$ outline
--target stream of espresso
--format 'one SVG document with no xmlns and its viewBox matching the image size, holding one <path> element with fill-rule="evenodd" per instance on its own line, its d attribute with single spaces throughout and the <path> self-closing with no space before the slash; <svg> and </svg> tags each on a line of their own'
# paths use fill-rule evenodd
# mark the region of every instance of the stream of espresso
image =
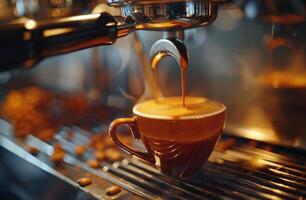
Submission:
<svg viewBox="0 0 306 200">
<path fill-rule="evenodd" d="M 180 70 L 181 88 L 182 106 L 184 107 L 186 106 L 185 99 L 185 86 L 186 78 L 185 80 L 186 74 L 187 63 L 183 62 L 180 62 Z M 155 83 L 153 89 L 153 95 L 156 101 L 158 101 L 159 96 L 158 95 L 158 68 L 155 64 L 159 62 L 152 61 L 152 65 L 154 77 Z M 156 59 L 160 59 L 162 58 L 157 56 Z"/>
<path fill-rule="evenodd" d="M 181 80 L 181 91 L 182 99 L 182 103 L 184 107 L 186 106 L 185 101 L 185 83 L 186 69 L 187 65 L 186 67 L 180 66 L 181 72 L 181 78 L 180 76 Z"/>
</svg>

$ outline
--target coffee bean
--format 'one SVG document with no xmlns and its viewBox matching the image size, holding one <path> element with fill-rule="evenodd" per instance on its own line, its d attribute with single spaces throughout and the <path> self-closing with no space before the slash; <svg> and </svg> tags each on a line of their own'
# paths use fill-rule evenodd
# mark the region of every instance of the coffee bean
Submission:
<svg viewBox="0 0 306 200">
<path fill-rule="evenodd" d="M 55 152 L 51 155 L 50 159 L 54 162 L 57 163 L 62 162 L 65 156 L 65 152 L 61 151 L 53 151 Z"/>
<path fill-rule="evenodd" d="M 57 143 L 53 145 L 54 152 L 64 152 L 64 150 L 61 145 L 62 144 Z"/>
<path fill-rule="evenodd" d="M 106 189 L 106 194 L 111 196 L 114 195 L 115 195 L 121 192 L 121 188 L 115 185 L 111 186 L 110 187 Z"/>
<path fill-rule="evenodd" d="M 94 148 L 98 150 L 103 150 L 105 147 L 104 143 L 101 141 L 96 143 L 95 142 Z"/>
<path fill-rule="evenodd" d="M 92 182 L 90 178 L 84 177 L 85 178 L 81 178 L 77 180 L 77 182 L 80 186 L 84 187 L 90 185 Z"/>
<path fill-rule="evenodd" d="M 44 129 L 38 132 L 37 137 L 44 141 L 48 141 L 52 140 L 55 134 L 55 130 L 51 128 L 46 128 L 48 129 Z"/>
<path fill-rule="evenodd" d="M 84 146 L 78 145 L 80 146 L 76 146 L 74 149 L 75 154 L 79 156 L 83 155 L 85 153 L 86 149 Z"/>
<path fill-rule="evenodd" d="M 100 162 L 98 160 L 92 159 L 90 160 L 89 160 L 86 162 L 88 166 L 93 167 L 91 168 L 95 168 L 95 169 L 100 167 Z"/>
<path fill-rule="evenodd" d="M 96 148 L 97 143 L 102 143 L 102 141 L 101 135 L 97 134 L 93 134 L 95 135 L 91 135 L 90 140 L 88 145 L 93 148 Z M 100 145 L 102 146 L 103 144 Z"/>
<path fill-rule="evenodd" d="M 106 158 L 110 160 L 111 161 L 116 161 L 122 158 L 122 157 L 121 153 L 117 150 L 113 148 L 108 148 L 105 152 Z"/>
<path fill-rule="evenodd" d="M 96 159 L 101 161 L 105 159 L 106 157 L 105 153 L 103 153 L 105 152 L 101 150 L 97 150 L 95 153 L 95 157 Z"/>
<path fill-rule="evenodd" d="M 27 150 L 30 154 L 35 155 L 38 153 L 38 149 L 36 147 L 30 146 L 29 146 Z"/>
</svg>

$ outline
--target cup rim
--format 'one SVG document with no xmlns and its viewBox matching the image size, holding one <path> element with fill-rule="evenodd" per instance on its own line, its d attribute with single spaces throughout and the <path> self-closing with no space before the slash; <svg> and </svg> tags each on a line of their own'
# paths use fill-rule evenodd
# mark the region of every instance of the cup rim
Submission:
<svg viewBox="0 0 306 200">
<path fill-rule="evenodd" d="M 193 120 L 205 118 L 217 115 L 222 113 L 226 111 L 227 109 L 227 108 L 223 103 L 217 102 L 221 104 L 222 104 L 222 108 L 220 110 L 213 112 L 201 115 L 188 116 L 184 116 L 177 118 L 165 116 L 159 115 L 151 115 L 138 112 L 135 108 L 136 106 L 133 107 L 133 114 L 140 117 L 152 119 L 167 120 Z"/>
</svg>

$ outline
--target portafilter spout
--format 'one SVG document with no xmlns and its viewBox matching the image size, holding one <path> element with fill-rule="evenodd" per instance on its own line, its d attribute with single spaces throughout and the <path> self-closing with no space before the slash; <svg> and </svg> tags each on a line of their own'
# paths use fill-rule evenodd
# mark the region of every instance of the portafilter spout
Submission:
<svg viewBox="0 0 306 200">
<path fill-rule="evenodd" d="M 228 0 L 161 0 L 108 0 L 109 5 L 115 6 L 119 6 L 121 10 L 121 15 L 127 17 L 127 16 L 131 17 L 135 20 L 136 24 L 136 30 L 145 30 L 168 31 L 175 31 L 198 27 L 205 26 L 209 24 L 215 20 L 217 16 L 218 6 L 221 4 L 228 2 Z"/>
<path fill-rule="evenodd" d="M 155 42 L 152 46 L 150 52 L 150 59 L 152 68 L 154 72 L 154 79 L 155 79 L 153 87 L 153 94 L 154 98 L 158 100 L 159 96 L 158 95 L 158 91 L 159 91 L 157 83 L 158 81 L 158 71 L 157 69 L 159 64 L 162 59 L 168 56 L 172 57 L 176 60 L 179 65 L 181 73 L 181 88 L 183 100 L 183 105 L 185 105 L 184 96 L 185 98 L 185 71 L 188 65 L 189 55 L 186 47 L 184 43 L 180 40 L 176 38 L 171 38 L 167 39 L 161 39 Z"/>
</svg>

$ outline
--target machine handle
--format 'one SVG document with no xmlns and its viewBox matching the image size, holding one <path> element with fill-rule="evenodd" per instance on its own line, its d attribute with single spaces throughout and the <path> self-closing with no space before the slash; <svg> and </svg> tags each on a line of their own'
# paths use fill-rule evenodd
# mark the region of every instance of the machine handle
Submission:
<svg viewBox="0 0 306 200">
<path fill-rule="evenodd" d="M 117 23 L 114 17 L 109 14 L 104 12 L 105 13 L 97 14 L 84 15 L 41 21 L 37 21 L 32 19 L 20 18 L 14 21 L 0 25 L 0 71 L 23 67 L 27 68 L 31 67 L 37 63 L 43 58 L 70 52 L 90 47 L 101 45 L 108 45 L 114 43 L 117 38 Z"/>
<path fill-rule="evenodd" d="M 154 157 L 147 148 L 147 152 L 141 152 L 133 149 L 127 145 L 124 144 L 118 139 L 117 134 L 117 128 L 122 125 L 127 125 L 130 129 L 132 136 L 136 139 L 140 139 L 141 137 L 141 135 L 137 126 L 135 117 L 131 117 L 133 118 L 121 118 L 114 120 L 111 124 L 109 128 L 109 135 L 118 146 L 127 152 L 139 157 L 151 163 L 154 163 L 155 161 Z"/>
</svg>

